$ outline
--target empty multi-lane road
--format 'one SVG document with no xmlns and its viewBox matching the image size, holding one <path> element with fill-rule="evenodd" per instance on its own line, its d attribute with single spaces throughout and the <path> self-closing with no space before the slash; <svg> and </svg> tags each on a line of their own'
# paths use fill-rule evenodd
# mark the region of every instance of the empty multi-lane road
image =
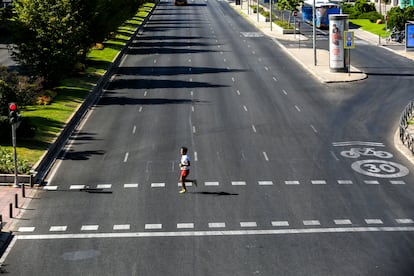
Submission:
<svg viewBox="0 0 414 276">
<path fill-rule="evenodd" d="M 393 139 L 401 110 L 411 98 L 413 63 L 384 50 L 361 42 L 353 54 L 353 64 L 370 75 L 366 81 L 342 84 L 321 84 L 287 55 L 279 46 L 248 23 L 223 0 L 194 0 L 188 6 L 178 7 L 167 1 L 160 2 L 148 22 L 133 42 L 97 104 L 92 107 L 69 141 L 48 177 L 48 184 L 31 202 L 15 229 L 15 236 L 3 259 L 2 270 L 12 275 L 410 275 L 414 268 L 414 207 L 413 166 L 394 148 Z M 190 179 L 197 179 L 198 186 L 190 185 L 187 194 L 179 194 L 178 175 L 181 145 L 189 147 L 191 162 Z"/>
</svg>

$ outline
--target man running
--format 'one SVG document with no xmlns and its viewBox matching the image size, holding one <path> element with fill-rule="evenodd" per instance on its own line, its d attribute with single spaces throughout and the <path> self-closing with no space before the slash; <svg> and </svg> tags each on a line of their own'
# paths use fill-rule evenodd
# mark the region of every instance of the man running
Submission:
<svg viewBox="0 0 414 276">
<path fill-rule="evenodd" d="M 187 154 L 188 149 L 185 147 L 181 147 L 180 151 L 181 155 L 181 160 L 179 165 L 180 167 L 180 181 L 182 188 L 180 192 L 180 193 L 184 193 L 186 192 L 186 188 L 185 183 L 190 172 L 190 160 L 188 155 Z"/>
</svg>

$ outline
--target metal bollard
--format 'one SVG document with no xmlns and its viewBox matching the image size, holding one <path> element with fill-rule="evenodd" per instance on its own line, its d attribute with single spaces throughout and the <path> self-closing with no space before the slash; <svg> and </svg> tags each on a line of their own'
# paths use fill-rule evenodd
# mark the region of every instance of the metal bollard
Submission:
<svg viewBox="0 0 414 276">
<path fill-rule="evenodd" d="M 11 202 L 9 205 L 9 217 L 12 218 L 13 218 L 13 205 Z"/>
<path fill-rule="evenodd" d="M 18 194 L 15 194 L 15 208 L 18 208 Z"/>
<path fill-rule="evenodd" d="M 22 197 L 25 198 L 25 184 L 23 183 L 21 184 L 22 190 Z"/>
</svg>

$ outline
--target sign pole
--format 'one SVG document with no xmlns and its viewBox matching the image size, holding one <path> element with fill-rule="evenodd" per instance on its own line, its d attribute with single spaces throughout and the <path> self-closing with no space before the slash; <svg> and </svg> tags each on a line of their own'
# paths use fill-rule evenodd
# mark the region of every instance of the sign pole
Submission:
<svg viewBox="0 0 414 276">
<path fill-rule="evenodd" d="M 18 175 L 17 158 L 16 141 L 16 133 L 17 123 L 12 123 L 12 140 L 14 152 L 14 175 L 15 173 L 14 182 L 14 186 L 12 187 L 19 187 L 18 179 Z"/>
</svg>

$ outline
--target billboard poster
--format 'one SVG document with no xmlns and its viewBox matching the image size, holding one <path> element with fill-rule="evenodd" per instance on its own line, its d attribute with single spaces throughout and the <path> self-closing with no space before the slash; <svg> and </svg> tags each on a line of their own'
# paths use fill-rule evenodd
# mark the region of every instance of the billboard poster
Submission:
<svg viewBox="0 0 414 276">
<path fill-rule="evenodd" d="M 342 69 L 345 67 L 344 52 L 344 32 L 345 20 L 342 18 L 335 18 L 335 16 L 330 16 L 329 23 L 329 38 L 330 60 L 330 69 Z"/>
<path fill-rule="evenodd" d="M 414 24 L 406 24 L 406 47 L 407 49 L 410 48 L 410 50 L 414 50 Z"/>
</svg>

